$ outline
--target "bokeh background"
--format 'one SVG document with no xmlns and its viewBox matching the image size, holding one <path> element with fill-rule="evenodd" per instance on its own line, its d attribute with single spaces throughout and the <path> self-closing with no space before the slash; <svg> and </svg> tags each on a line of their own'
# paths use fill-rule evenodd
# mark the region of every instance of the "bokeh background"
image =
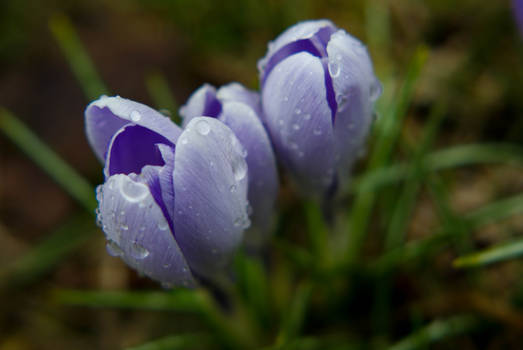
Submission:
<svg viewBox="0 0 523 350">
<path fill-rule="evenodd" d="M 457 269 L 453 264 L 455 257 L 521 238 L 523 230 L 523 205 L 519 195 L 523 187 L 523 93 L 523 33 L 518 31 L 510 1 L 390 0 L 351 1 L 273 0 L 156 0 L 26 1 L 4 0 L 0 2 L 0 105 L 20 120 L 93 186 L 102 182 L 102 171 L 84 137 L 83 110 L 101 86 L 89 79 L 89 61 L 76 70 L 70 65 L 83 45 L 108 92 L 176 113 L 177 109 L 197 87 L 206 82 L 218 86 L 234 80 L 256 89 L 258 85 L 256 63 L 265 53 L 267 42 L 291 25 L 305 19 L 328 18 L 366 43 L 385 91 L 378 105 L 379 118 L 392 117 L 399 101 L 417 56 L 426 56 L 404 110 L 399 140 L 391 155 L 391 163 L 409 159 L 411 149 L 421 142 L 424 129 L 435 112 L 442 116 L 430 150 L 477 143 L 495 145 L 476 155 L 487 161 L 439 172 L 435 184 L 448 207 L 440 205 L 424 179 L 415 193 L 412 209 L 404 213 L 404 239 L 411 242 L 431 236 L 443 225 L 466 234 L 427 257 L 409 262 L 385 277 L 386 301 L 379 294 L 381 278 L 352 271 L 337 279 L 316 275 L 320 291 L 313 292 L 310 307 L 299 327 L 303 336 L 335 338 L 332 346 L 304 343 L 296 349 L 323 348 L 386 348 L 425 326 L 459 312 L 481 319 L 480 331 L 469 323 L 441 324 L 457 334 L 424 348 L 449 349 L 522 349 L 523 345 L 523 269 L 521 258 L 469 269 Z M 6 135 L 0 131 L 0 350 L 35 349 L 117 349 L 133 346 L 163 336 L 207 331 L 205 322 L 183 305 L 168 311 L 134 310 L 132 298 L 112 308 L 109 301 L 62 296 L 60 290 L 145 291 L 163 292 L 157 284 L 139 276 L 105 252 L 103 235 L 90 214 Z M 266 274 L 271 313 L 262 323 L 262 335 L 257 337 L 256 348 L 269 347 L 277 340 L 285 309 L 299 293 L 300 282 L 310 278 L 301 253 L 307 253 L 300 201 L 289 186 L 284 185 L 279 203 L 283 217 L 262 266 Z M 380 256 L 394 205 L 402 193 L 399 183 L 376 198 L 363 255 L 370 263 Z M 469 212 L 505 198 L 517 198 L 500 209 L 502 219 L 472 228 L 459 221 Z M 347 215 L 356 197 L 354 193 L 344 196 L 336 208 L 337 216 Z M 289 241 L 301 249 L 294 255 L 283 248 Z M 363 158 L 356 170 L 356 177 L 367 168 L 368 158 Z M 148 305 L 145 309 L 168 309 L 159 298 L 159 307 Z M 345 230 L 348 224 L 340 219 L 335 230 Z M 221 348 L 214 343 L 191 348 Z"/>
</svg>

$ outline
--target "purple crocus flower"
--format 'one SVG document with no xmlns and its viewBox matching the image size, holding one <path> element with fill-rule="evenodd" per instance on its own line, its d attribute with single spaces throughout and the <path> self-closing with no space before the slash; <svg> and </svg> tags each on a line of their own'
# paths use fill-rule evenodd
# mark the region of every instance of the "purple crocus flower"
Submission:
<svg viewBox="0 0 523 350">
<path fill-rule="evenodd" d="M 142 104 L 118 97 L 103 97 L 89 104 L 85 112 L 88 140 L 98 158 L 104 163 L 105 183 L 97 188 L 98 210 L 98 222 L 106 235 L 108 252 L 123 259 L 126 263 L 140 272 L 167 285 L 195 286 L 195 275 L 211 279 L 224 268 L 242 239 L 244 229 L 249 225 L 247 210 L 247 168 L 242 148 L 231 130 L 224 124 L 213 118 L 199 117 L 193 118 L 184 131 L 158 112 Z"/>
<path fill-rule="evenodd" d="M 517 25 L 521 36 L 523 37 L 523 0 L 513 0 L 512 3 L 513 10 Z"/>
<path fill-rule="evenodd" d="M 335 26 L 329 20 L 316 20 L 299 23 L 288 29 L 269 44 L 267 55 L 258 62 L 262 93 L 262 104 L 266 123 L 278 157 L 288 170 L 302 192 L 308 195 L 319 197 L 331 190 L 339 183 L 343 185 L 348 177 L 350 169 L 361 150 L 373 119 L 373 103 L 381 93 L 381 85 L 374 74 L 371 60 L 365 46 L 357 39 Z"/>
<path fill-rule="evenodd" d="M 252 225 L 245 237 L 245 242 L 248 246 L 256 247 L 263 243 L 268 238 L 273 223 L 275 202 L 278 190 L 278 179 L 275 159 L 269 137 L 261 121 L 262 115 L 259 94 L 249 90 L 237 83 L 232 83 L 217 90 L 212 86 L 207 84 L 202 86 L 192 94 L 185 106 L 181 108 L 180 113 L 183 118 L 183 124 L 187 126 L 196 116 L 205 116 L 217 118 L 231 128 L 245 149 L 246 159 L 249 171 L 248 198 L 252 208 Z"/>
</svg>

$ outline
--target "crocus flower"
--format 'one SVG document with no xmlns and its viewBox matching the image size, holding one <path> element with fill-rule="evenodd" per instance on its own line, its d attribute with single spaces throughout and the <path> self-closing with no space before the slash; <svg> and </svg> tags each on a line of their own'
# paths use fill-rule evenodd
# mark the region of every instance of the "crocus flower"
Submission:
<svg viewBox="0 0 523 350">
<path fill-rule="evenodd" d="M 98 210 L 98 221 L 106 235 L 108 253 L 120 257 L 139 272 L 168 285 L 195 286 L 195 275 L 210 278 L 222 270 L 242 239 L 244 229 L 249 225 L 247 210 L 247 168 L 242 148 L 231 130 L 217 119 L 201 117 L 194 118 L 183 130 L 158 112 L 140 103 L 117 97 L 103 97 L 89 104 L 85 112 L 87 138 L 98 158 L 104 163 L 105 183 L 97 188 Z"/>
<path fill-rule="evenodd" d="M 512 3 L 513 12 L 516 20 L 516 23 L 518 27 L 520 35 L 523 37 L 523 0 L 513 0 Z"/>
<path fill-rule="evenodd" d="M 262 123 L 262 115 L 259 94 L 249 90 L 237 83 L 232 83 L 217 90 L 210 85 L 205 84 L 193 93 L 185 105 L 179 110 L 185 126 L 196 117 L 201 115 L 216 118 L 223 122 L 233 131 L 244 148 L 249 172 L 248 197 L 252 210 L 251 219 L 253 224 L 245 236 L 245 242 L 248 246 L 257 247 L 267 239 L 271 230 L 273 222 L 275 202 L 278 190 L 278 179 L 275 159 L 269 137 Z"/>
<path fill-rule="evenodd" d="M 351 167 L 361 150 L 373 119 L 373 103 L 381 93 L 381 85 L 374 74 L 371 60 L 365 46 L 357 39 L 335 26 L 329 20 L 318 20 L 299 23 L 288 29 L 268 45 L 268 53 L 258 63 L 262 92 L 262 103 L 266 124 L 273 142 L 277 156 L 281 162 L 288 170 L 302 192 L 314 196 L 322 196 L 333 189 L 337 183 L 345 184 Z"/>
</svg>

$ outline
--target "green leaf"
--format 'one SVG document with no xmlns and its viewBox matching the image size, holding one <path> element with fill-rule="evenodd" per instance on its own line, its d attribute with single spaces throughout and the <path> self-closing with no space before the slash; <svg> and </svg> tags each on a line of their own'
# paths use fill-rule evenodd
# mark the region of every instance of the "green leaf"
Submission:
<svg viewBox="0 0 523 350">
<path fill-rule="evenodd" d="M 92 217 L 84 214 L 71 219 L 42 242 L 33 247 L 25 254 L 11 263 L 4 266 L 0 269 L 0 278 L 1 284 L 10 287 L 19 287 L 31 283 L 47 273 L 74 250 L 87 241 L 91 236 L 93 226 Z"/>
<path fill-rule="evenodd" d="M 422 348 L 432 343 L 439 341 L 461 334 L 469 332 L 478 327 L 479 323 L 474 317 L 466 315 L 458 315 L 445 320 L 436 320 L 390 347 L 389 350 L 412 350 Z"/>
<path fill-rule="evenodd" d="M 207 346 L 212 344 L 212 338 L 207 334 L 187 334 L 183 335 L 175 335 L 166 337 L 159 339 L 140 345 L 132 347 L 127 348 L 127 350 L 184 350 L 203 346 Z"/>
<path fill-rule="evenodd" d="M 422 167 L 425 172 L 430 171 L 436 171 L 453 168 L 478 164 L 499 163 L 513 164 L 519 166 L 523 165 L 523 147 L 509 144 L 470 144 L 455 146 L 445 149 L 432 152 L 425 157 L 422 162 Z M 367 172 L 354 180 L 352 184 L 352 190 L 358 192 L 375 191 L 383 186 L 394 184 L 406 178 L 410 165 L 409 163 L 397 163 L 397 164 Z"/>
<path fill-rule="evenodd" d="M 523 256 L 523 239 L 497 246 L 478 252 L 455 259 L 453 263 L 454 267 L 459 268 L 464 268 L 477 267 L 512 259 L 518 258 Z"/>
<path fill-rule="evenodd" d="M 77 306 L 104 308 L 139 309 L 163 311 L 174 311 L 194 313 L 201 313 L 205 302 L 202 292 L 198 290 L 178 289 L 171 291 L 101 291 L 75 290 L 59 289 L 54 291 L 51 296 L 53 301 L 63 304 Z"/>
<path fill-rule="evenodd" d="M 175 100 L 172 91 L 170 90 L 168 82 L 164 75 L 157 73 L 150 73 L 146 78 L 146 86 L 149 94 L 153 100 L 156 108 L 160 110 L 168 110 L 172 120 L 177 124 L 181 124 L 181 119 L 178 113 L 178 105 Z"/>
<path fill-rule="evenodd" d="M 71 69 L 76 77 L 82 88 L 86 97 L 90 100 L 96 99 L 104 94 L 108 94 L 108 90 L 97 73 L 96 69 L 76 32 L 69 18 L 62 14 L 52 16 L 49 22 L 49 27 L 52 33 L 69 64 Z"/>
<path fill-rule="evenodd" d="M 399 96 L 391 110 L 390 114 L 383 115 L 378 121 L 376 127 L 376 143 L 370 158 L 368 169 L 367 171 L 373 171 L 385 166 L 388 162 L 400 132 L 402 124 L 413 96 L 415 84 L 426 61 L 428 56 L 428 51 L 426 47 L 419 47 L 415 53 L 412 62 L 411 62 L 404 82 L 399 92 Z M 374 204 L 376 192 L 372 191 L 366 191 L 364 192 L 357 192 L 350 214 L 347 253 L 345 254 L 346 264 L 350 265 L 357 261 L 366 233 L 367 227 Z"/>
<path fill-rule="evenodd" d="M 279 333 L 276 340 L 276 346 L 283 349 L 287 344 L 295 339 L 298 335 L 303 325 L 305 318 L 312 291 L 312 286 L 308 283 L 304 283 L 299 286 L 291 303 L 283 316 L 283 319 Z"/>
<path fill-rule="evenodd" d="M 89 212 L 94 214 L 94 210 L 97 205 L 94 189 L 85 179 L 63 160 L 43 142 L 26 126 L 17 118 L 5 109 L 0 107 L 0 130 L 20 148 L 41 168 L 80 204 Z"/>
</svg>

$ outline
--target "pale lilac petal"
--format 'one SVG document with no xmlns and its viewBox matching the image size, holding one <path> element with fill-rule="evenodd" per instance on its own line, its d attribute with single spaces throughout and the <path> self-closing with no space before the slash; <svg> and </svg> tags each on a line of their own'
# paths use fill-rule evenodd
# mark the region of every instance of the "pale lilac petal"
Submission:
<svg viewBox="0 0 523 350">
<path fill-rule="evenodd" d="M 108 178 L 104 185 L 100 186 L 98 191 L 99 209 L 98 220 L 102 227 L 108 240 L 107 247 L 109 253 L 114 256 L 118 256 L 137 271 L 167 285 L 194 286 L 195 281 L 187 263 L 172 233 L 161 209 L 152 196 L 148 186 L 138 180 L 134 174 L 130 176 L 122 174 L 117 174 Z"/>
<path fill-rule="evenodd" d="M 179 112 L 183 119 L 183 125 L 184 127 L 195 117 L 205 116 L 210 117 L 217 117 L 221 112 L 221 105 L 216 96 L 216 89 L 212 86 L 208 84 L 204 84 L 191 95 L 185 105 L 181 107 Z"/>
<path fill-rule="evenodd" d="M 338 167 L 340 179 L 347 179 L 350 169 L 361 150 L 364 144 L 372 122 L 373 103 L 379 96 L 381 92 L 381 86 L 374 74 L 370 57 L 365 47 L 359 40 L 340 30 L 332 35 L 327 47 L 328 57 L 328 69 L 333 83 L 337 106 L 338 106 L 334 124 L 334 131 L 336 154 L 340 157 Z"/>
<path fill-rule="evenodd" d="M 311 37 L 321 29 L 327 27 L 335 28 L 332 22 L 328 20 L 313 20 L 301 22 L 289 28 L 281 34 L 273 41 L 268 44 L 268 51 L 265 57 L 258 61 L 258 69 L 261 76 L 264 76 L 265 69 L 271 57 L 279 50 L 283 47 L 288 44 L 302 39 L 306 39 Z"/>
<path fill-rule="evenodd" d="M 222 114 L 219 119 L 229 126 L 245 149 L 247 153 L 246 159 L 249 173 L 248 198 L 252 208 L 252 226 L 245 238 L 245 242 L 251 246 L 258 246 L 265 241 L 273 225 L 274 218 L 275 202 L 278 190 L 278 177 L 275 158 L 269 138 L 260 120 L 253 109 L 247 104 L 233 100 L 222 103 Z"/>
<path fill-rule="evenodd" d="M 217 94 L 218 99 L 223 103 L 229 101 L 241 102 L 246 104 L 253 109 L 259 118 L 263 120 L 263 115 L 261 105 L 260 96 L 258 92 L 247 89 L 242 85 L 238 83 L 234 82 L 223 86 L 218 89 Z"/>
<path fill-rule="evenodd" d="M 191 120 L 180 137 L 176 146 L 174 177 L 175 200 L 174 217 L 175 237 L 193 271 L 210 279 L 227 264 L 243 237 L 243 230 L 249 226 L 247 210 L 248 203 L 247 198 L 247 165 L 242 154 L 243 148 L 233 133 L 225 124 L 214 118 L 198 117 Z"/>
<path fill-rule="evenodd" d="M 304 193 L 308 193 L 312 195 L 321 195 L 332 183 L 335 170 L 334 138 L 331 117 L 331 111 L 326 98 L 326 89 L 324 81 L 324 69 L 320 59 L 306 52 L 302 52 L 291 56 L 280 63 L 268 77 L 262 92 L 262 101 L 265 114 L 265 121 L 279 157 L 283 165 L 287 167 Z"/>
<path fill-rule="evenodd" d="M 85 111 L 86 125 L 86 131 L 89 142 L 98 158 L 104 162 L 110 141 L 119 129 L 128 124 L 134 124 L 139 125 L 158 133 L 173 143 L 176 143 L 177 138 L 181 133 L 181 129 L 177 126 L 168 118 L 151 108 L 143 104 L 119 97 L 101 97 L 101 98 L 89 104 Z"/>
</svg>

